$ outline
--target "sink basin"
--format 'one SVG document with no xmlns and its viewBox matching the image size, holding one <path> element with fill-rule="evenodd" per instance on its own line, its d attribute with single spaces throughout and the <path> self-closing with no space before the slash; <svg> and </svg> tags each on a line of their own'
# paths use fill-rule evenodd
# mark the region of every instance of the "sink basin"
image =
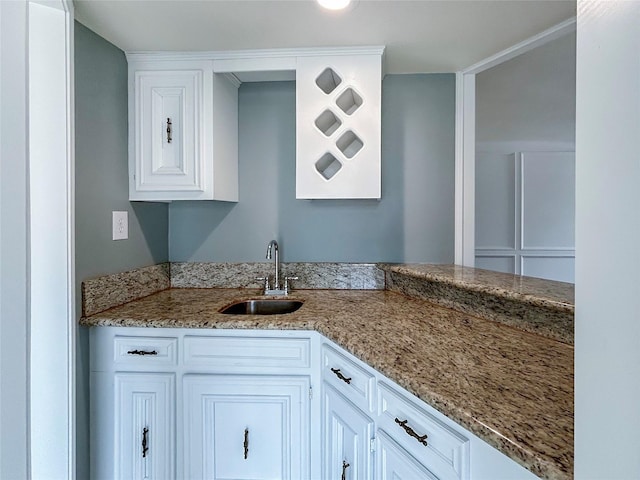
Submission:
<svg viewBox="0 0 640 480">
<path fill-rule="evenodd" d="M 261 300 L 249 300 L 235 303 L 220 310 L 220 313 L 226 314 L 253 315 L 263 315 L 286 314 L 294 312 L 304 305 L 302 301 L 293 300 L 271 299 L 265 299 Z"/>
</svg>

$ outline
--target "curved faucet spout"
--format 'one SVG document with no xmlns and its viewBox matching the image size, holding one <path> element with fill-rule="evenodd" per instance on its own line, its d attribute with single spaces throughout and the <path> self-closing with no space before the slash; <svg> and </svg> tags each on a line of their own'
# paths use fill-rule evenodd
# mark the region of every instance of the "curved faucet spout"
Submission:
<svg viewBox="0 0 640 480">
<path fill-rule="evenodd" d="M 274 283 L 272 287 L 273 290 L 280 290 L 280 272 L 279 255 L 279 251 L 278 244 L 276 240 L 272 240 L 268 245 L 266 257 L 268 260 L 272 259 L 272 248 L 274 252 L 273 258 L 274 256 Z"/>
</svg>

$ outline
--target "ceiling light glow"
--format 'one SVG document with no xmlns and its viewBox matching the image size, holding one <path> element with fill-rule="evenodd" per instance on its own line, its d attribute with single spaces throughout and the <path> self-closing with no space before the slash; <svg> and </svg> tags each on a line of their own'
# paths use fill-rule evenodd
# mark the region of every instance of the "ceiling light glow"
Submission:
<svg viewBox="0 0 640 480">
<path fill-rule="evenodd" d="M 317 0 L 318 4 L 324 8 L 331 10 L 340 10 L 346 8 L 351 2 L 351 0 Z"/>
</svg>

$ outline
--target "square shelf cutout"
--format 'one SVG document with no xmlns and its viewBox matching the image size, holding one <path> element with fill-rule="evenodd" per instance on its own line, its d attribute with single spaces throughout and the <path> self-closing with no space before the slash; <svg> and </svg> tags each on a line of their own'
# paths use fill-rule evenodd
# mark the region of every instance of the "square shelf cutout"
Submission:
<svg viewBox="0 0 640 480">
<path fill-rule="evenodd" d="M 356 134 L 349 130 L 346 132 L 337 140 L 336 145 L 345 156 L 350 159 L 351 158 L 362 149 L 363 145 L 362 141 Z"/>
<path fill-rule="evenodd" d="M 352 114 L 362 105 L 363 101 L 359 94 L 351 88 L 347 88 L 336 100 L 336 104 L 340 107 L 340 109 L 348 115 Z"/>
<path fill-rule="evenodd" d="M 330 68 L 326 68 L 318 77 L 316 81 L 317 86 L 326 94 L 329 94 L 335 90 L 341 83 L 342 79 L 335 71 Z"/>
<path fill-rule="evenodd" d="M 315 121 L 315 124 L 318 128 L 324 135 L 328 137 L 332 135 L 342 124 L 340 120 L 334 113 L 329 110 L 325 110 Z"/>
<path fill-rule="evenodd" d="M 330 180 L 342 168 L 342 164 L 331 153 L 327 152 L 315 163 L 316 170 L 327 180 Z"/>
</svg>

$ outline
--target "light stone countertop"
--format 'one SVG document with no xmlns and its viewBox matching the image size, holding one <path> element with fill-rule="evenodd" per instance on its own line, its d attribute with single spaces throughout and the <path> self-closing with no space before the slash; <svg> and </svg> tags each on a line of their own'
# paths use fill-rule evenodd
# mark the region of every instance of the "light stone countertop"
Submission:
<svg viewBox="0 0 640 480">
<path fill-rule="evenodd" d="M 81 324 L 87 326 L 106 326 L 273 329 L 316 330 L 544 479 L 564 479 L 573 477 L 573 457 L 574 351 L 571 345 L 389 291 L 297 290 L 287 298 L 304 300 L 304 305 L 297 312 L 284 315 L 226 315 L 218 313 L 221 308 L 238 300 L 261 297 L 255 289 L 201 289 L 179 288 L 166 290 L 82 319 Z"/>
<path fill-rule="evenodd" d="M 527 303 L 531 305 L 551 308 L 572 313 L 574 312 L 574 284 L 481 269 L 449 264 L 444 265 L 428 264 L 385 264 L 381 266 L 384 270 L 426 280 L 431 280 L 452 285 L 464 289 Z"/>
</svg>

